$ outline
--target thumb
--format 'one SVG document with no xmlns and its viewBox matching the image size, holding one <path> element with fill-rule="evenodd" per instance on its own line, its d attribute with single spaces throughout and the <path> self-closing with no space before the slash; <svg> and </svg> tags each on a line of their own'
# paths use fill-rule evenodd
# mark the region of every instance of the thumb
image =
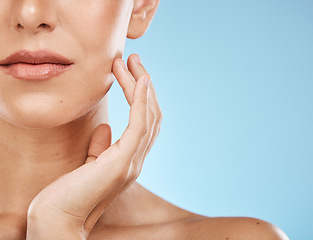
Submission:
<svg viewBox="0 0 313 240">
<path fill-rule="evenodd" d="M 99 124 L 94 131 L 90 141 L 86 163 L 96 160 L 97 157 L 103 152 L 111 146 L 111 137 L 112 139 L 111 129 L 109 125 L 107 124 Z"/>
</svg>

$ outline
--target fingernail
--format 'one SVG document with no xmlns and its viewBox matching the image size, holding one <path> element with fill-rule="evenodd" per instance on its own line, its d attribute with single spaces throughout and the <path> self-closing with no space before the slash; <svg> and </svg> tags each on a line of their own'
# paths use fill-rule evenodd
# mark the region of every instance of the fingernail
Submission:
<svg viewBox="0 0 313 240">
<path fill-rule="evenodd" d="M 150 76 L 145 76 L 144 81 L 145 81 L 145 85 L 148 89 L 149 88 L 150 82 Z"/>
<path fill-rule="evenodd" d="M 135 62 L 138 64 L 142 64 L 141 60 L 139 56 L 140 55 L 135 54 L 134 57 Z"/>
<path fill-rule="evenodd" d="M 122 60 L 120 60 L 120 63 L 122 67 L 126 69 L 126 65 L 124 61 Z"/>
</svg>

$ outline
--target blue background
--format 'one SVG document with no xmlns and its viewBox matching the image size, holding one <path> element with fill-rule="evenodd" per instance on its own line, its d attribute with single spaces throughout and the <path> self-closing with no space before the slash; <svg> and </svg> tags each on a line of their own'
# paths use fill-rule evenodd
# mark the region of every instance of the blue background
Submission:
<svg viewBox="0 0 313 240">
<path fill-rule="evenodd" d="M 273 223 L 283 229 L 291 239 L 313 239 L 313 176 L 312 172 L 313 148 L 313 116 L 312 112 L 313 94 L 313 1 L 266 0 L 260 1 L 248 0 L 236 1 L 228 0 L 166 1 L 162 0 L 158 12 L 146 35 L 137 40 L 127 40 L 125 58 L 133 52 L 138 53 L 151 75 L 164 116 L 161 133 L 146 160 L 138 182 L 153 192 L 172 203 L 190 211 L 209 216 L 249 216 L 263 219 Z M 116 81 L 110 93 L 110 120 L 115 141 L 120 136 L 128 122 L 128 106 Z"/>
</svg>

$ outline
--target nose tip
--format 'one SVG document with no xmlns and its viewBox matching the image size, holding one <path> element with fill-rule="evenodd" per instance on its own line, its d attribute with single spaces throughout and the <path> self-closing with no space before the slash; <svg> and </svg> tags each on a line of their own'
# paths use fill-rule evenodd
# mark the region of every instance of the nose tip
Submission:
<svg viewBox="0 0 313 240">
<path fill-rule="evenodd" d="M 51 9 L 45 5 L 40 5 L 39 1 L 28 1 L 28 4 L 24 2 L 20 7 L 19 13 L 17 17 L 16 28 L 21 31 L 21 30 L 25 30 L 32 33 L 37 33 L 43 31 L 52 31 L 55 27 L 57 23 L 57 20 Z"/>
</svg>

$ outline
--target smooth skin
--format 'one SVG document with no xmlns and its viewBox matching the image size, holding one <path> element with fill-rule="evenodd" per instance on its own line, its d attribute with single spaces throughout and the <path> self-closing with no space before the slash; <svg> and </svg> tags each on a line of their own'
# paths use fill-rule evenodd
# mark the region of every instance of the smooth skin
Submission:
<svg viewBox="0 0 313 240">
<path fill-rule="evenodd" d="M 59 239 L 77 240 L 86 239 L 96 240 L 117 239 L 122 240 L 160 239 L 165 240 L 218 239 L 288 239 L 280 229 L 262 220 L 250 218 L 212 218 L 198 215 L 179 208 L 151 193 L 135 181 L 141 171 L 144 161 L 160 131 L 162 115 L 152 82 L 138 55 L 133 54 L 128 58 L 127 67 L 121 59 L 126 37 L 135 39 L 143 35 L 147 29 L 157 9 L 159 0 L 8 0 L 0 2 L 0 60 L 19 49 L 27 49 L 31 50 L 48 49 L 56 52 L 72 60 L 74 64 L 71 70 L 55 78 L 40 82 L 25 81 L 11 77 L 0 71 L 0 239 L 16 240 Z M 111 145 L 111 131 L 108 121 L 107 94 L 115 77 L 122 88 L 126 99 L 130 106 L 129 124 L 118 141 Z"/>
</svg>

